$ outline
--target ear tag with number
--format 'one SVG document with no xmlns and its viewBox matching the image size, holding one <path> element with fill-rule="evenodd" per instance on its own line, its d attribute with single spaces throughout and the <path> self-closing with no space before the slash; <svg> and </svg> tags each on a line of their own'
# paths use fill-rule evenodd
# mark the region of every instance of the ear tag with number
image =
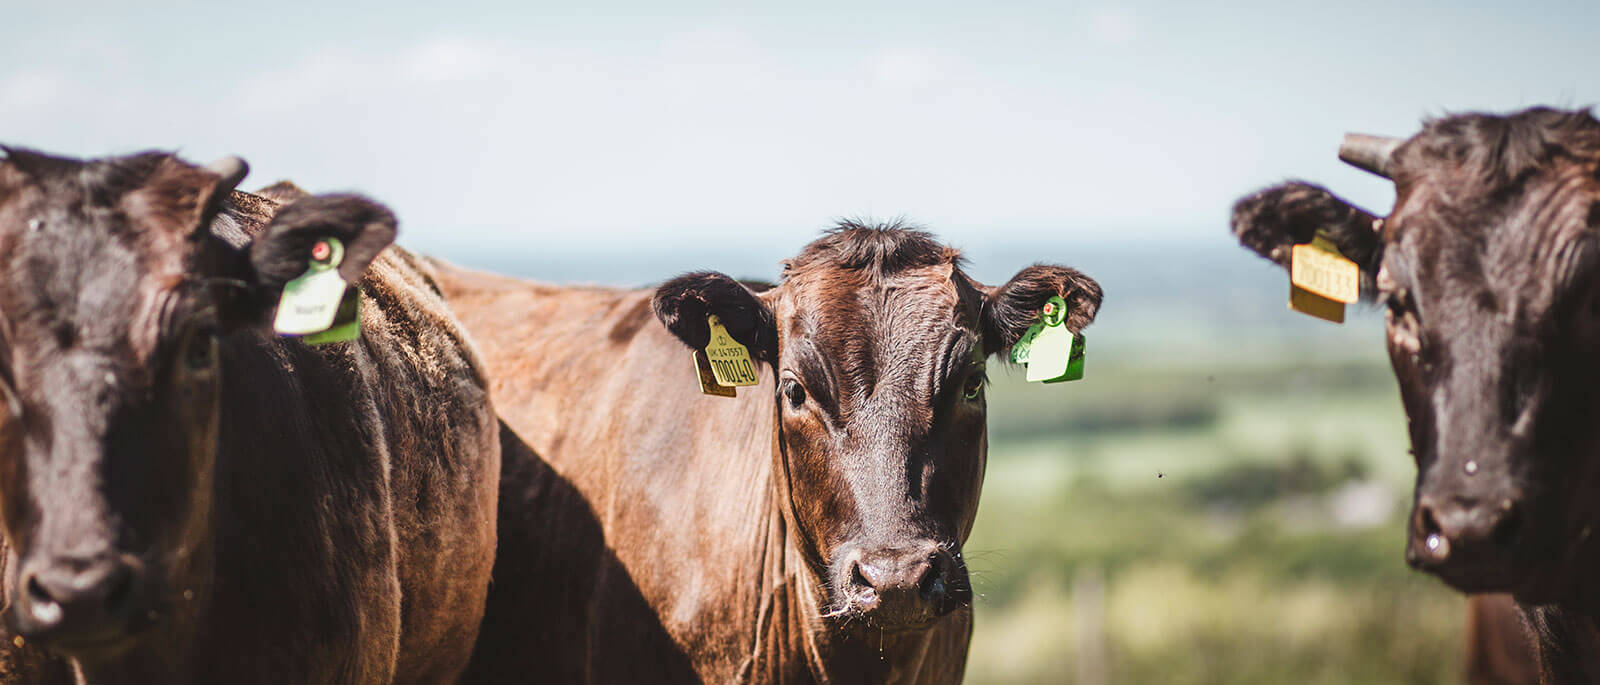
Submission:
<svg viewBox="0 0 1600 685">
<path fill-rule="evenodd" d="M 692 354 L 701 391 L 703 394 L 724 397 L 737 397 L 736 388 L 718 383 L 709 360 L 704 350 L 694 350 Z"/>
<path fill-rule="evenodd" d="M 359 335 L 359 291 L 351 289 L 347 294 L 347 286 L 337 269 L 344 255 L 344 248 L 337 238 L 327 237 L 314 244 L 306 273 L 285 284 L 273 327 L 279 334 L 287 336 L 303 336 L 306 343 L 315 344 L 353 339 Z"/>
<path fill-rule="evenodd" d="M 1052 383 L 1082 379 L 1084 371 L 1085 349 L 1083 335 L 1075 334 L 1064 325 L 1066 306 L 1061 297 L 1055 295 L 1042 307 L 1039 321 L 1029 327 L 1011 350 L 1011 361 L 1026 365 L 1026 381 Z"/>
<path fill-rule="evenodd" d="M 1342 255 L 1334 244 L 1322 235 L 1316 235 L 1311 243 L 1293 246 L 1291 256 L 1291 287 L 1289 307 L 1293 310 L 1336 323 L 1343 323 L 1345 304 L 1357 301 L 1359 294 L 1359 267 L 1352 261 Z"/>
<path fill-rule="evenodd" d="M 715 315 L 709 315 L 707 321 L 710 335 L 710 339 L 703 351 L 705 360 L 709 366 L 716 384 L 720 386 L 754 386 L 760 381 L 747 347 L 734 339 Z M 697 355 L 697 368 L 700 359 Z"/>
</svg>

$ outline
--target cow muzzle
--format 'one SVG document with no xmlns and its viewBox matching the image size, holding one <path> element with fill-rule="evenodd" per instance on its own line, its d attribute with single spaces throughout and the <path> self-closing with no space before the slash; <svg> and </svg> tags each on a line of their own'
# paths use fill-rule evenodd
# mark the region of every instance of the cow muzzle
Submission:
<svg viewBox="0 0 1600 685">
<path fill-rule="evenodd" d="M 965 568 L 956 557 L 936 543 L 930 541 L 906 547 L 859 548 L 843 554 L 833 565 L 836 613 L 861 617 L 875 627 L 888 630 L 904 630 L 921 628 L 971 601 L 970 581 Z"/>
<path fill-rule="evenodd" d="M 1406 560 L 1414 567 L 1434 574 L 1463 592 L 1510 591 L 1515 581 L 1515 552 L 1523 538 L 1525 519 L 1520 498 L 1515 496 L 1436 495 L 1426 494 L 1420 496 L 1414 509 Z"/>
<path fill-rule="evenodd" d="M 42 643 L 63 654 L 77 656 L 118 651 L 130 641 L 137 629 L 136 620 L 144 574 L 142 566 L 136 559 L 110 554 L 88 557 L 57 556 L 23 561 L 18 578 L 16 597 L 9 613 L 12 627 L 25 638 Z"/>
</svg>

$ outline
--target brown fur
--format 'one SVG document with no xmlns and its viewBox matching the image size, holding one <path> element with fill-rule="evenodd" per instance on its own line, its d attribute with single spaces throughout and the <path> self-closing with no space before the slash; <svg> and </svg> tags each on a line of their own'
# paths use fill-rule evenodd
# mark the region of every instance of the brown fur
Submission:
<svg viewBox="0 0 1600 685">
<path fill-rule="evenodd" d="M 986 448 L 982 396 L 962 397 L 981 369 L 986 305 L 1008 298 L 1038 308 L 1053 293 L 1083 301 L 1091 320 L 1100 295 L 1092 280 L 1060 267 L 1033 267 L 1030 288 L 982 288 L 960 273 L 957 255 L 921 233 L 898 227 L 845 226 L 811 246 L 787 266 L 783 284 L 759 292 L 719 274 L 690 274 L 650 291 L 552 287 L 437 265 L 436 277 L 465 325 L 473 331 L 491 371 L 495 400 L 505 422 L 500 547 L 488 614 L 468 681 L 499 683 L 526 673 L 549 673 L 554 681 L 592 683 L 952 683 L 961 680 L 971 625 L 970 592 L 959 554 L 975 513 Z M 896 545 L 931 545 L 944 589 L 894 612 L 860 603 L 848 575 L 851 564 Z M 704 342 L 711 312 L 761 360 L 759 385 L 741 389 L 737 400 L 700 395 L 686 343 Z M 792 406 L 790 385 L 804 385 L 804 404 Z M 665 326 L 647 324 L 652 309 Z"/>
</svg>

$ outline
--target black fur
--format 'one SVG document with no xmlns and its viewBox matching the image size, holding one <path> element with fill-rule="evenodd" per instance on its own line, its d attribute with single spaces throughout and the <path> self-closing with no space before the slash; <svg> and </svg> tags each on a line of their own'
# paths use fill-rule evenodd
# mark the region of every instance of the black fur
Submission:
<svg viewBox="0 0 1600 685">
<path fill-rule="evenodd" d="M 273 293 L 280 291 L 285 284 L 305 272 L 311 249 L 316 241 L 329 236 L 338 238 L 344 245 L 345 254 L 337 270 L 346 282 L 354 283 L 383 249 L 393 243 L 396 233 L 397 219 L 387 208 L 366 198 L 354 195 L 319 195 L 296 200 L 281 209 L 267 227 L 265 235 L 252 244 L 250 258 L 257 277 L 257 285 Z"/>
<path fill-rule="evenodd" d="M 678 277 L 659 286 L 652 298 L 652 309 L 662 324 L 686 345 L 694 349 L 704 348 L 711 338 L 705 317 L 714 313 L 735 339 L 749 348 L 758 361 L 773 362 L 777 354 L 777 331 L 773 314 L 750 289 L 724 274 L 713 272 L 698 272 Z"/>
<path fill-rule="evenodd" d="M 1234 205 L 1231 227 L 1236 237 L 1245 247 L 1285 268 L 1289 268 L 1293 245 L 1310 243 L 1319 231 L 1338 247 L 1341 253 L 1359 266 L 1362 274 L 1361 292 L 1368 300 L 1375 291 L 1375 277 L 1381 263 L 1383 244 L 1373 214 L 1357 207 L 1319 186 L 1297 181 L 1268 188 L 1241 199 Z"/>
<path fill-rule="evenodd" d="M 1096 316 L 1103 298 L 1102 288 L 1095 280 L 1070 267 L 1040 264 L 1024 268 L 1005 284 L 990 290 L 985 299 L 982 316 L 986 341 L 992 341 L 984 352 L 991 354 L 1010 348 L 1039 317 L 1041 308 L 1051 296 L 1060 295 L 1067 304 L 1065 324 L 1073 332 L 1079 331 L 1090 324 Z"/>
</svg>

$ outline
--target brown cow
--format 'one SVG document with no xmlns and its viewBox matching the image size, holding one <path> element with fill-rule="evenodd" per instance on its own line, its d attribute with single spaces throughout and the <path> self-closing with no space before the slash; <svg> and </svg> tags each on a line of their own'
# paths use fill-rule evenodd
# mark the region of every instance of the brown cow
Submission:
<svg viewBox="0 0 1600 685">
<path fill-rule="evenodd" d="M 452 681 L 467 664 L 479 624 L 492 563 L 499 452 L 497 426 L 480 363 L 444 302 L 410 255 L 389 247 L 396 225 L 388 209 L 355 195 L 296 196 L 286 203 L 228 191 L 243 173 L 242 163 L 202 170 L 163 152 L 81 162 L 8 148 L 0 173 L 0 516 L 12 545 L 5 580 L 14 591 L 6 621 L 29 642 L 71 659 L 81 681 L 89 683 L 427 683 Z M 346 246 L 337 272 L 364 293 L 361 339 L 315 346 L 277 336 L 269 323 L 284 284 L 306 271 L 309 256 L 329 236 Z"/>
<path fill-rule="evenodd" d="M 555 683 L 949 683 L 961 680 L 971 627 L 971 588 L 961 553 L 976 511 L 986 455 L 984 360 L 1017 342 L 1049 297 L 1061 294 L 1068 304 L 1067 326 L 1074 332 L 1092 321 L 1102 298 L 1098 284 L 1074 269 L 1030 266 L 1002 287 L 983 287 L 961 272 L 958 253 L 917 230 L 847 224 L 827 234 L 785 265 L 783 283 L 759 292 L 716 272 L 686 275 L 653 290 L 566 289 L 439 266 L 437 280 L 488 359 L 496 402 L 507 424 L 500 555 L 482 638 L 468 679 L 489 683 L 542 674 Z M 758 362 L 760 381 L 733 399 L 701 395 L 689 350 L 707 345 L 707 314 L 716 314 Z"/>
<path fill-rule="evenodd" d="M 1509 592 L 1515 596 L 1536 636 L 1544 682 L 1600 682 L 1600 597 L 1592 575 L 1600 569 L 1600 547 L 1591 534 L 1600 514 L 1600 422 L 1596 421 L 1600 342 L 1600 122 L 1587 112 L 1535 108 L 1507 116 L 1464 114 L 1431 121 L 1409 141 L 1349 135 L 1340 157 L 1395 182 L 1397 201 L 1387 218 L 1365 212 L 1317 186 L 1290 182 L 1240 200 L 1234 211 L 1233 230 L 1245 246 L 1286 266 L 1291 247 L 1323 234 L 1357 265 L 1385 307 L 1389 354 L 1400 386 L 1418 471 L 1407 559 L 1463 592 Z"/>
<path fill-rule="evenodd" d="M 1464 668 L 1468 685 L 1532 685 L 1539 682 L 1538 664 L 1535 658 L 1535 648 L 1521 613 L 1509 595 L 1497 593 L 1469 595 L 1466 628 L 1466 646 Z"/>
</svg>

